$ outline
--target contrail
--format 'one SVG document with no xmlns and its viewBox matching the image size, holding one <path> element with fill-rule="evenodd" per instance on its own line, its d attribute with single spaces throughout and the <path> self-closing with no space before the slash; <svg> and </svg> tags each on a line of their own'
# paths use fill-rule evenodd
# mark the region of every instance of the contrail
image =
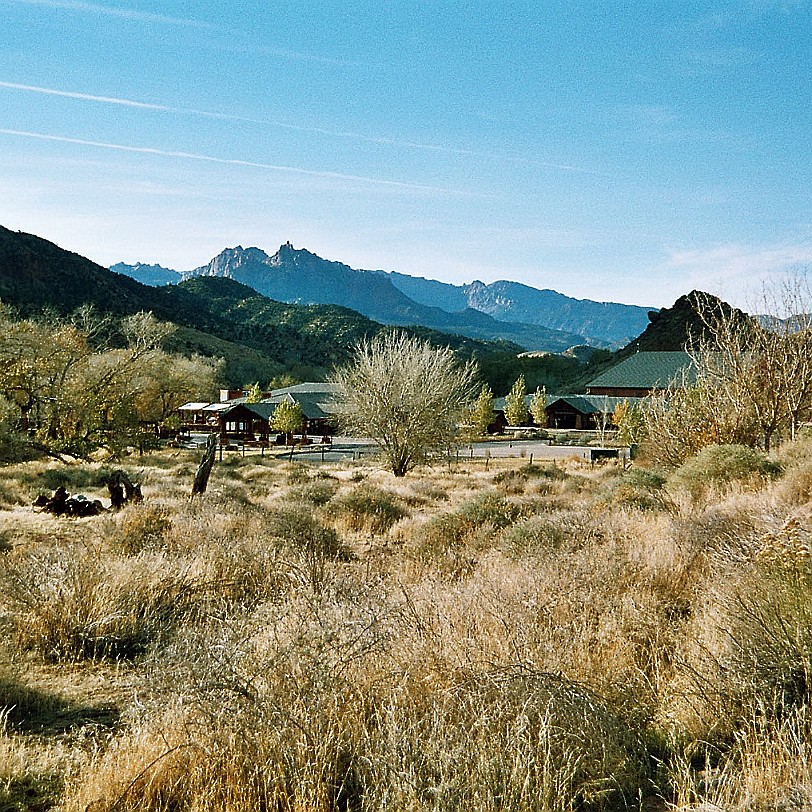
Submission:
<svg viewBox="0 0 812 812">
<path fill-rule="evenodd" d="M 351 131 L 335 130 L 222 112 L 208 111 L 192 108 L 177 107 L 122 98 L 83 93 L 10 82 L 0 81 L 0 88 L 16 90 L 79 100 L 168 113 L 178 115 L 198 116 L 211 119 L 249 123 L 276 127 L 293 131 L 361 141 L 380 145 L 433 152 L 443 154 L 503 161 L 550 170 L 604 176 L 608 173 L 598 170 L 566 164 L 547 162 L 532 158 L 490 153 L 453 147 L 449 146 L 367 135 Z"/>
<path fill-rule="evenodd" d="M 0 128 L 0 134 L 5 135 L 119 151 L 124 152 L 190 160 L 245 167 L 316 177 L 376 185 L 403 190 L 469 196 L 470 193 L 446 188 L 383 179 L 324 170 L 317 170 L 230 158 L 222 158 L 209 155 L 179 151 L 164 150 L 157 148 L 124 145 L 28 131 Z"/>
<path fill-rule="evenodd" d="M 7 0 L 26 5 L 68 10 L 126 19 L 141 22 L 165 24 L 179 26 L 206 29 L 215 29 L 214 25 L 201 21 L 183 18 L 177 18 L 164 15 L 130 9 L 110 7 L 104 5 L 76 0 Z"/>
<path fill-rule="evenodd" d="M 80 100 L 144 109 L 156 110 L 166 112 L 179 112 L 170 106 L 149 103 L 120 98 L 88 94 L 77 92 L 59 90 L 10 82 L 0 81 L 0 87 L 5 88 Z"/>
</svg>

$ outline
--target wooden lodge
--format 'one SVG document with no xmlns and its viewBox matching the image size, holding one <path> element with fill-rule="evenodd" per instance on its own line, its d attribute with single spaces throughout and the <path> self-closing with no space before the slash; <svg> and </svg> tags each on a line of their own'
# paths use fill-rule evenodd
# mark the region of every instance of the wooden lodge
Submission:
<svg viewBox="0 0 812 812">
<path fill-rule="evenodd" d="M 265 445 L 276 443 L 279 435 L 272 429 L 273 417 L 278 405 L 283 402 L 298 404 L 304 416 L 303 424 L 297 432 L 305 441 L 310 437 L 328 438 L 335 430 L 335 386 L 324 383 L 304 383 L 264 393 L 259 402 L 248 402 L 244 390 L 221 390 L 221 401 L 212 403 L 204 402 L 192 402 L 185 404 L 178 409 L 181 436 L 195 433 L 217 433 L 223 444 L 240 443 Z"/>
</svg>

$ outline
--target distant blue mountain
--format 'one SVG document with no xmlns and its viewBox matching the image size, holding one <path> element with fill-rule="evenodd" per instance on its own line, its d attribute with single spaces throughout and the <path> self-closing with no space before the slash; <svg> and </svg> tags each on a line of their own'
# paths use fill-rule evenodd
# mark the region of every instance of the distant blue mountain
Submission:
<svg viewBox="0 0 812 812">
<path fill-rule="evenodd" d="M 141 263 L 130 265 L 123 263 L 118 263 L 108 268 L 114 272 L 128 276 L 144 284 L 155 287 L 171 284 L 176 284 L 182 280 L 182 274 L 157 264 L 149 265 Z"/>
<path fill-rule="evenodd" d="M 227 248 L 206 265 L 182 274 L 156 265 L 114 265 L 111 270 L 128 275 L 148 285 L 164 285 L 199 276 L 216 276 L 234 279 L 277 301 L 304 304 L 334 304 L 346 306 L 384 324 L 421 326 L 480 339 L 505 339 L 531 350 L 561 352 L 572 346 L 586 344 L 598 347 L 619 347 L 641 333 L 647 326 L 649 308 L 574 299 L 551 290 L 542 290 L 505 280 L 486 285 L 479 281 L 461 286 L 393 272 L 358 270 L 339 262 L 330 261 L 286 243 L 271 257 L 259 248 Z"/>
<path fill-rule="evenodd" d="M 388 273 L 395 286 L 415 301 L 434 305 L 450 311 L 472 308 L 488 314 L 500 321 L 532 324 L 579 335 L 588 343 L 606 343 L 616 346 L 624 345 L 647 328 L 651 308 L 573 298 L 549 289 L 540 289 L 510 281 L 498 281 L 487 285 L 479 281 L 463 285 L 456 285 L 395 273 Z"/>
</svg>

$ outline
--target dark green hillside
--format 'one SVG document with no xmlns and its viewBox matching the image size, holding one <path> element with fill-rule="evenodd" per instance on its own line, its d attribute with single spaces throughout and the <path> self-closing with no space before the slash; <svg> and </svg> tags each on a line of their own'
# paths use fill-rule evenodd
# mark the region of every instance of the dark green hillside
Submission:
<svg viewBox="0 0 812 812">
<path fill-rule="evenodd" d="M 37 236 L 20 232 L 13 232 L 0 226 L 0 300 L 13 306 L 22 315 L 29 315 L 47 308 L 62 314 L 68 314 L 83 304 L 92 303 L 105 312 L 121 315 L 143 310 L 162 311 L 161 298 L 158 290 L 143 285 L 128 277 L 110 271 L 77 254 L 67 251 Z M 161 313 L 162 318 L 167 317 L 167 313 Z"/>
<path fill-rule="evenodd" d="M 347 308 L 334 305 L 299 305 L 278 303 L 229 278 L 199 277 L 172 287 L 154 288 L 108 270 L 79 255 L 64 250 L 46 240 L 0 227 L 0 299 L 26 317 L 47 309 L 66 316 L 80 306 L 90 304 L 100 312 L 119 316 L 145 310 L 182 327 L 170 342 L 168 349 L 226 359 L 225 383 L 237 385 L 252 381 L 266 381 L 275 375 L 287 373 L 303 379 L 321 378 L 336 364 L 346 359 L 352 346 L 365 337 L 387 328 Z M 429 341 L 453 347 L 466 357 L 477 356 L 485 367 L 508 369 L 521 348 L 508 342 L 490 342 L 448 335 L 426 328 L 408 328 Z M 488 363 L 495 356 L 500 362 Z"/>
<path fill-rule="evenodd" d="M 350 348 L 363 339 L 388 328 L 348 308 L 336 305 L 297 305 L 275 302 L 245 285 L 223 277 L 196 277 L 173 287 L 160 289 L 163 294 L 177 303 L 179 312 L 185 312 L 195 306 L 198 322 L 203 321 L 208 325 L 208 331 L 230 341 L 256 349 L 288 365 L 302 365 L 327 369 L 347 358 Z M 451 335 L 421 327 L 410 327 L 407 331 L 434 343 L 450 346 L 464 355 L 488 358 L 493 356 L 514 358 L 521 348 L 508 342 L 487 342 L 456 335 Z"/>
</svg>

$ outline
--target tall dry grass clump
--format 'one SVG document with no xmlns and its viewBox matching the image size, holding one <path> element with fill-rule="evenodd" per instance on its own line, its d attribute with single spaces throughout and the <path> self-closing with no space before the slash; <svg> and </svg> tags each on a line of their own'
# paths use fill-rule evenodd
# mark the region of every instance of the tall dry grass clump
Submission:
<svg viewBox="0 0 812 812">
<path fill-rule="evenodd" d="M 181 636 L 153 667 L 161 702 L 137 721 L 123 739 L 99 759 L 66 808 L 153 810 L 175 808 L 247 810 L 264 809 L 477 809 L 555 810 L 608 808 L 633 795 L 641 780 L 640 740 L 615 710 L 585 686 L 526 666 L 452 668 L 440 661 L 404 657 L 409 648 L 388 649 L 392 637 L 417 636 L 407 601 L 394 609 L 365 594 L 343 595 L 338 583 L 330 600 L 302 595 L 296 606 L 266 608 L 250 618 L 222 618 L 207 629 Z"/>
<path fill-rule="evenodd" d="M 724 809 L 793 808 L 809 797 L 809 703 L 812 660 L 809 548 L 812 510 L 801 483 L 810 458 L 800 445 L 775 457 L 781 468 L 764 469 L 765 457 L 718 454 L 677 472 L 571 462 L 547 467 L 499 460 L 442 467 L 403 482 L 376 468 L 317 467 L 236 459 L 216 471 L 211 493 L 193 501 L 179 497 L 181 463 L 146 472 L 146 503 L 112 515 L 17 532 L 0 558 L 0 602 L 11 648 L 32 662 L 75 660 L 74 669 L 103 668 L 111 681 L 125 658 L 132 702 L 120 700 L 120 725 L 97 737 L 60 796 L 64 810 L 232 810 L 608 810 L 670 805 L 679 810 L 712 803 Z M 25 679 L 9 680 L 8 702 L 24 701 Z"/>
</svg>

